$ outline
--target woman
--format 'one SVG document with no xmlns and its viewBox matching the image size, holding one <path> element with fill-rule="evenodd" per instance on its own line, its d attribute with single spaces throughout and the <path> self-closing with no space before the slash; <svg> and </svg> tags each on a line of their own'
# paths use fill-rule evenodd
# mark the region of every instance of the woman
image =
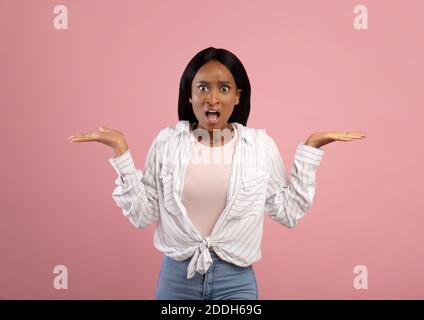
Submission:
<svg viewBox="0 0 424 320">
<path fill-rule="evenodd" d="M 116 157 L 108 159 L 118 174 L 113 197 L 117 205 L 136 228 L 143 228 L 152 223 L 157 223 L 154 241 L 156 248 L 164 253 L 156 293 L 157 299 L 258 299 L 257 284 L 252 264 L 261 258 L 261 243 L 264 212 L 283 225 L 292 228 L 311 206 L 315 190 L 315 173 L 324 153 L 320 147 L 334 141 L 349 141 L 366 137 L 362 132 L 320 132 L 310 135 L 305 143 L 297 146 L 293 170 L 289 179 L 275 141 L 263 130 L 246 127 L 250 109 L 250 84 L 246 71 L 239 59 L 228 50 L 209 47 L 196 54 L 190 61 L 181 77 L 178 110 L 179 120 L 175 127 L 170 126 L 161 130 L 154 140 L 148 152 L 144 172 L 136 169 L 123 133 L 101 126 L 98 132 L 72 136 L 68 139 L 73 142 L 98 141 L 113 148 Z"/>
</svg>

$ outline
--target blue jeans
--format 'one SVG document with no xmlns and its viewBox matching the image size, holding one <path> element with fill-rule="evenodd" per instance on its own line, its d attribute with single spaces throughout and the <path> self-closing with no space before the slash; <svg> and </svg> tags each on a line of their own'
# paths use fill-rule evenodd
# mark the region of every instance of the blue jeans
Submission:
<svg viewBox="0 0 424 320">
<path fill-rule="evenodd" d="M 197 272 L 193 278 L 187 280 L 187 268 L 191 258 L 183 261 L 177 261 L 165 255 L 164 256 L 157 285 L 156 296 L 158 300 L 258 300 L 258 294 L 256 278 L 252 266 L 246 267 L 240 267 L 236 265 L 222 260 L 211 250 L 211 254 L 213 262 L 207 272 L 202 275 Z"/>
</svg>

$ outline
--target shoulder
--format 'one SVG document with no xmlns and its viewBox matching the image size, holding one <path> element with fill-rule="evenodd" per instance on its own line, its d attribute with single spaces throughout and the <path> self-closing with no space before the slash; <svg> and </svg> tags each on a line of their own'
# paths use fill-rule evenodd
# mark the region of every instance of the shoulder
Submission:
<svg viewBox="0 0 424 320">
<path fill-rule="evenodd" d="M 265 128 L 254 128 L 245 126 L 238 124 L 238 127 L 240 130 L 241 135 L 243 136 L 249 141 L 256 145 L 263 145 L 265 146 L 273 142 L 273 141 L 272 137 L 268 134 Z"/>
<path fill-rule="evenodd" d="M 156 157 L 157 161 L 162 162 L 162 159 L 167 150 L 169 146 L 169 142 L 173 140 L 173 139 L 176 135 L 176 126 L 173 126 L 169 125 L 159 130 L 159 131 L 156 135 L 150 147 L 150 152 Z"/>
<path fill-rule="evenodd" d="M 170 140 L 175 137 L 179 133 L 185 130 L 188 130 L 189 123 L 188 121 L 180 120 L 174 125 L 170 125 L 165 127 L 160 130 L 155 139 L 159 142 L 166 142 Z"/>
<path fill-rule="evenodd" d="M 156 140 L 159 142 L 163 142 L 167 141 L 174 136 L 176 131 L 175 128 L 176 127 L 168 126 L 163 128 L 159 131 L 159 132 L 156 137 Z"/>
<path fill-rule="evenodd" d="M 156 136 L 153 143 L 160 149 L 166 148 L 171 145 L 174 146 L 180 142 L 180 139 L 177 137 L 182 133 L 186 131 L 188 132 L 190 123 L 184 120 L 180 120 L 174 125 L 169 125 L 161 129 Z"/>
</svg>

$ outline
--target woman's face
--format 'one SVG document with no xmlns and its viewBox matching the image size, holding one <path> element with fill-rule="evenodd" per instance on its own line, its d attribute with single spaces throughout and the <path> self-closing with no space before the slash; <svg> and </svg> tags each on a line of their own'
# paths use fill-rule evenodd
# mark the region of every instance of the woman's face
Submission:
<svg viewBox="0 0 424 320">
<path fill-rule="evenodd" d="M 232 113 L 234 108 L 239 102 L 241 90 L 236 88 L 235 81 L 231 73 L 226 66 L 215 60 L 212 60 L 202 66 L 197 72 L 193 80 L 191 89 L 192 95 L 189 100 L 192 104 L 194 113 L 199 123 L 198 127 L 211 131 L 215 129 L 223 129 L 228 127 L 228 120 Z"/>
</svg>

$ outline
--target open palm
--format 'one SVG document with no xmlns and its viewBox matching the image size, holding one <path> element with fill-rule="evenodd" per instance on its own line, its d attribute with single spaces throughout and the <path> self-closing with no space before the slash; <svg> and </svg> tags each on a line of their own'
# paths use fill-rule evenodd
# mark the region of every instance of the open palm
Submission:
<svg viewBox="0 0 424 320">
<path fill-rule="evenodd" d="M 310 136 L 305 144 L 318 148 L 329 143 L 336 141 L 348 141 L 359 140 L 367 137 L 363 132 L 359 131 L 350 131 L 346 132 L 342 131 L 332 131 L 330 132 L 319 132 L 315 133 Z"/>
</svg>

